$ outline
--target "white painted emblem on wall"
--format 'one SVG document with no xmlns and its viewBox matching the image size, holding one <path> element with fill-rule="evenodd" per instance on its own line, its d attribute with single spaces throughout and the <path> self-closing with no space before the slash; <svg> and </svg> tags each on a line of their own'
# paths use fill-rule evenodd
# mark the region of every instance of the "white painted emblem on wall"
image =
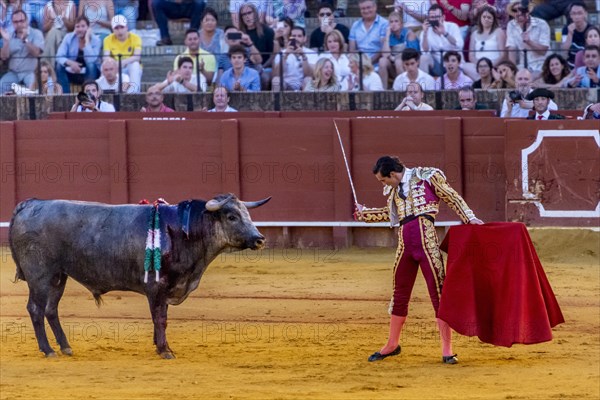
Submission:
<svg viewBox="0 0 600 400">
<path fill-rule="evenodd" d="M 539 200 L 538 196 L 530 191 L 529 186 L 529 162 L 528 157 L 540 147 L 544 138 L 557 137 L 569 138 L 580 137 L 590 137 L 594 139 L 599 148 L 600 146 L 600 131 L 596 130 L 539 130 L 536 139 L 532 145 L 522 150 L 522 158 L 521 162 L 522 168 L 522 190 L 524 199 L 531 199 L 538 209 L 541 217 L 552 217 L 556 218 L 560 217 L 577 218 L 600 218 L 600 200 L 594 210 L 546 210 L 544 206 Z"/>
</svg>

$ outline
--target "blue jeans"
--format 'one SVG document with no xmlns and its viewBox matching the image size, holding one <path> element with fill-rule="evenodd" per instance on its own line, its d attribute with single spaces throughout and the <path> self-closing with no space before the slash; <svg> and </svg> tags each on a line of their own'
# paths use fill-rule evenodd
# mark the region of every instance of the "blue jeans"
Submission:
<svg viewBox="0 0 600 400">
<path fill-rule="evenodd" d="M 87 73 L 83 74 L 83 80 L 76 74 L 72 74 L 68 72 L 64 66 L 57 63 L 56 68 L 57 80 L 63 89 L 63 93 L 70 93 L 70 83 L 76 80 L 81 80 L 83 84 L 83 82 L 90 80 L 94 80 L 98 78 L 99 74 L 99 70 L 97 64 L 93 63 L 86 63 L 86 72 Z M 79 83 L 78 81 L 73 83 Z"/>
<path fill-rule="evenodd" d="M 201 19 L 205 6 L 205 0 L 193 0 L 185 1 L 182 3 L 176 3 L 169 0 L 152 0 L 152 7 L 156 21 L 160 31 L 161 38 L 165 39 L 170 37 L 168 27 L 168 20 L 171 19 L 190 18 L 190 28 L 192 29 L 199 30 Z"/>
<path fill-rule="evenodd" d="M 119 14 L 125 16 L 128 22 L 128 30 L 130 31 L 136 28 L 136 22 L 138 17 L 139 1 L 121 0 L 114 0 L 115 15 Z"/>
</svg>

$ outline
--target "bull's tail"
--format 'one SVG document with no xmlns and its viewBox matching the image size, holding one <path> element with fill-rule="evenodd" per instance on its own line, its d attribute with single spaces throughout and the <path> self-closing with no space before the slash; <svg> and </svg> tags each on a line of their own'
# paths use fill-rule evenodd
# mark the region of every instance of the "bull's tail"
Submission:
<svg viewBox="0 0 600 400">
<path fill-rule="evenodd" d="M 15 251 L 15 247 L 13 241 L 13 236 L 12 231 L 16 217 L 31 201 L 37 199 L 31 198 L 17 204 L 13 213 L 9 226 L 9 247 L 13 258 L 15 262 L 16 268 L 15 278 L 13 282 L 15 283 L 21 280 L 26 281 L 26 280 L 21 267 L 17 256 Z"/>
</svg>

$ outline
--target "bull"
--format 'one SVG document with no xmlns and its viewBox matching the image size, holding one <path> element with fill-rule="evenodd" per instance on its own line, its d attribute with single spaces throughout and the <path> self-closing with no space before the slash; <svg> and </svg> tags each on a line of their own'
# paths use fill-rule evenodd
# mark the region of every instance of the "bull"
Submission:
<svg viewBox="0 0 600 400">
<path fill-rule="evenodd" d="M 44 325 L 44 317 L 48 321 L 62 354 L 72 355 L 72 350 L 59 321 L 58 304 L 63 294 L 69 276 L 88 289 L 99 305 L 103 294 L 116 290 L 137 292 L 147 297 L 153 321 L 155 350 L 162 358 L 171 359 L 174 355 L 166 339 L 167 314 L 168 306 L 181 304 L 198 285 L 208 265 L 222 252 L 249 249 L 257 250 L 264 247 L 265 239 L 252 222 L 248 210 L 263 205 L 271 197 L 255 202 L 241 202 L 233 194 L 218 196 L 208 201 L 191 200 L 172 205 L 158 205 L 161 237 L 160 273 L 145 282 L 144 266 L 148 221 L 153 205 L 113 205 L 79 201 L 30 199 L 17 204 L 9 228 L 9 243 L 16 266 L 16 281 L 25 280 L 29 288 L 29 297 L 27 305 L 40 351 L 48 357 L 57 356 L 48 341 Z"/>
</svg>

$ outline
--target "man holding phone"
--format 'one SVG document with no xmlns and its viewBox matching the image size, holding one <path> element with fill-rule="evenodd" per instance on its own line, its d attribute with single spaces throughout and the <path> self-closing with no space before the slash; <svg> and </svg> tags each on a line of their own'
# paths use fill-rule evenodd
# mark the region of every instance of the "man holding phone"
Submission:
<svg viewBox="0 0 600 400">
<path fill-rule="evenodd" d="M 274 63 L 272 87 L 272 91 L 279 91 L 282 84 L 284 90 L 299 91 L 304 87 L 304 79 L 312 77 L 314 66 L 318 60 L 318 54 L 314 51 L 308 48 L 304 47 L 306 40 L 305 30 L 301 27 L 294 27 L 291 32 L 290 39 L 287 47 L 283 53 L 283 63 L 279 54 L 276 57 Z M 283 68 L 283 74 L 280 73 L 280 68 Z M 281 75 L 283 75 L 283 83 L 281 83 Z"/>
<path fill-rule="evenodd" d="M 338 30 L 342 35 L 346 43 L 348 43 L 349 35 L 349 28 L 342 24 L 336 23 L 333 8 L 333 6 L 328 3 L 323 3 L 319 5 L 318 13 L 319 25 L 311 34 L 309 47 L 314 50 L 320 52 L 324 51 L 324 39 L 326 34 L 334 30 Z"/>
<path fill-rule="evenodd" d="M 208 83 L 212 83 L 216 70 L 217 62 L 215 56 L 200 47 L 200 38 L 198 30 L 192 29 L 191 28 L 186 31 L 184 41 L 186 48 L 186 50 L 175 58 L 173 66 L 173 70 L 178 69 L 178 62 L 181 57 L 190 57 L 193 61 L 193 74 L 195 80 L 199 71 L 202 74 Z"/>
</svg>

